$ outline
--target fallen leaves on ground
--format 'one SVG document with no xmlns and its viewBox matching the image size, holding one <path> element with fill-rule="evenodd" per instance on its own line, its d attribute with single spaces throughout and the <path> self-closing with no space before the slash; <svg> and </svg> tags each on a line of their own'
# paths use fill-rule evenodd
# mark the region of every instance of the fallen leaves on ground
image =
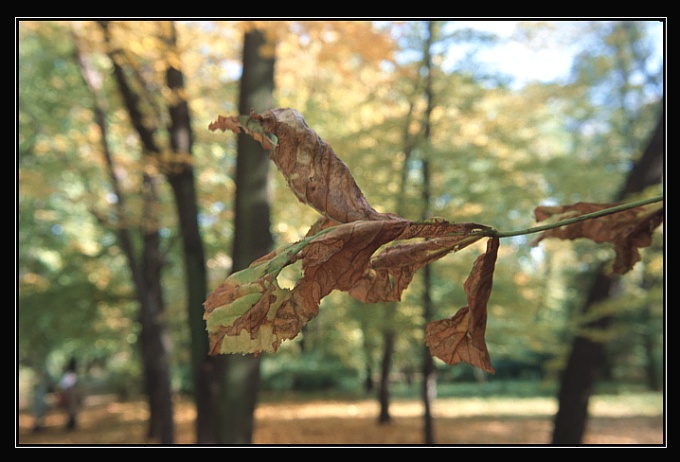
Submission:
<svg viewBox="0 0 680 462">
<path fill-rule="evenodd" d="M 377 425 L 378 401 L 366 399 L 339 400 L 289 401 L 261 402 L 256 409 L 253 444 L 422 444 L 422 403 L 418 400 L 397 400 L 392 404 L 393 424 Z M 439 398 L 434 405 L 436 440 L 438 444 L 549 444 L 553 417 L 556 406 L 553 398 Z M 148 413 L 146 404 L 139 400 L 103 402 L 85 406 L 79 416 L 79 428 L 74 431 L 65 431 L 66 416 L 58 408 L 48 411 L 45 428 L 39 433 L 31 433 L 33 420 L 29 412 L 20 412 L 18 418 L 17 443 L 21 445 L 116 445 L 120 444 L 145 445 L 156 443 L 145 438 Z M 629 397 L 623 396 L 615 397 L 622 402 L 616 410 L 600 409 L 598 396 L 593 398 L 594 406 L 584 441 L 587 444 L 663 444 L 664 422 L 662 411 L 662 398 L 659 394 L 659 410 L 641 410 L 633 404 L 626 404 Z M 195 440 L 195 409 L 189 398 L 179 397 L 175 405 L 176 440 L 177 444 L 193 444 Z"/>
</svg>

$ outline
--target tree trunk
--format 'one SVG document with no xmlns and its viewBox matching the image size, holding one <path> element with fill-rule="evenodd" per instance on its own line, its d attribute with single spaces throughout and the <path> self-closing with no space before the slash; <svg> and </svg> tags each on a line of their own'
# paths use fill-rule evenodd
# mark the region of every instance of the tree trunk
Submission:
<svg viewBox="0 0 680 462">
<path fill-rule="evenodd" d="M 141 327 L 140 337 L 144 382 L 150 413 L 147 436 L 151 438 L 158 438 L 162 444 L 172 444 L 174 440 L 173 406 L 168 353 L 170 342 L 166 326 L 162 317 L 164 306 L 161 283 L 161 270 L 163 263 L 160 251 L 160 236 L 156 213 L 158 197 L 154 178 L 147 174 L 143 175 L 143 222 L 142 254 L 138 257 L 135 253 L 128 221 L 125 215 L 125 199 L 114 171 L 112 156 L 108 145 L 105 118 L 105 100 L 101 94 L 100 79 L 95 77 L 96 72 L 81 53 L 77 37 L 74 32 L 77 56 L 83 78 L 93 97 L 96 122 L 100 130 L 103 156 L 112 187 L 117 197 L 116 212 L 119 243 L 127 258 L 137 298 L 140 304 L 139 320 Z M 134 117 L 140 115 L 136 108 L 137 98 L 127 85 L 122 70 L 110 54 L 114 68 L 114 74 L 134 124 L 139 123 Z M 107 23 L 101 23 L 108 45 L 109 41 Z M 143 152 L 148 153 L 146 145 Z"/>
<path fill-rule="evenodd" d="M 389 389 L 390 385 L 389 379 L 396 336 L 396 332 L 393 325 L 395 317 L 396 307 L 396 302 L 392 302 L 385 306 L 384 312 L 385 324 L 383 328 L 383 352 L 379 388 L 379 397 L 380 411 L 378 421 L 381 425 L 391 422 L 391 416 L 389 411 L 390 397 Z"/>
<path fill-rule="evenodd" d="M 424 410 L 424 444 L 435 444 L 434 428 L 434 424 L 432 412 L 432 404 L 436 396 L 436 372 L 433 360 L 428 348 L 424 344 L 423 352 L 422 375 L 423 373 L 422 395 Z M 423 292 L 422 296 L 423 320 L 425 326 L 433 319 L 434 311 L 434 307 L 431 294 L 432 290 L 432 269 L 430 264 L 422 268 L 423 280 Z M 429 161 L 424 160 L 422 165 L 423 179 L 423 198 L 425 205 L 423 219 L 427 219 L 429 214 L 430 192 L 430 184 Z"/>
<path fill-rule="evenodd" d="M 267 187 L 269 159 L 259 143 L 241 133 L 238 138 L 234 239 L 232 273 L 245 268 L 253 261 L 269 252 L 274 244 L 270 231 L 270 203 Z M 254 414 L 259 388 L 259 358 L 252 355 L 228 355 L 222 357 L 224 376 L 224 383 L 222 395 L 220 430 L 220 442 L 227 444 L 251 444 L 254 422 Z M 261 56 L 260 49 L 267 42 L 264 33 L 258 29 L 245 33 L 243 49 L 243 71 L 241 81 L 239 108 L 240 114 L 248 114 L 251 109 L 260 112 L 273 108 L 274 59 Z"/>
<path fill-rule="evenodd" d="M 431 407 L 436 395 L 436 379 L 434 363 L 427 346 L 424 346 L 423 363 L 422 369 L 423 375 L 423 384 L 422 395 L 424 407 L 424 444 L 434 444 L 435 440 L 434 433 L 434 425 Z M 424 51 L 424 64 L 426 73 L 425 92 L 427 105 L 424 116 L 424 142 L 429 145 L 431 138 L 431 113 L 434 107 L 432 83 L 432 67 L 431 50 L 434 38 L 434 30 L 435 26 L 433 21 L 428 21 L 428 29 Z M 434 308 L 431 295 L 431 289 L 432 269 L 430 264 L 423 268 L 423 317 L 425 326 L 432 320 Z M 431 197 L 430 170 L 429 160 L 425 157 L 422 162 L 422 169 L 423 185 L 422 194 L 424 206 L 422 219 L 425 220 L 429 218 Z"/>
<path fill-rule="evenodd" d="M 397 308 L 396 302 L 393 302 L 386 306 L 384 313 L 385 322 L 382 333 L 383 341 L 383 355 L 382 360 L 379 393 L 379 397 L 380 411 L 378 419 L 379 423 L 389 423 L 391 419 L 389 408 L 390 404 L 390 383 L 389 376 L 391 369 L 393 353 L 396 337 L 396 330 L 393 325 Z M 414 141 L 409 133 L 409 129 L 413 117 L 414 101 L 411 100 L 403 128 L 402 136 L 402 140 L 404 151 L 404 158 L 401 173 L 399 191 L 394 209 L 399 216 L 404 216 L 404 208 L 406 187 L 409 169 L 409 160 L 412 154 L 414 146 Z"/>
<path fill-rule="evenodd" d="M 568 362 L 562 376 L 558 398 L 559 408 L 556 416 L 552 444 L 580 444 L 585 430 L 588 413 L 588 404 L 593 388 L 602 366 L 605 345 L 601 342 L 597 342 L 587 337 L 577 336 L 574 340 Z M 601 268 L 597 274 L 584 306 L 583 313 L 588 312 L 591 306 L 608 298 L 615 287 L 616 275 L 606 275 Z M 613 320 L 613 316 L 605 316 L 588 324 L 586 328 L 604 330 L 608 328 Z"/>
<path fill-rule="evenodd" d="M 170 344 L 169 334 L 163 316 L 165 306 L 161 284 L 161 270 L 163 263 L 160 251 L 160 238 L 157 213 L 158 198 L 154 177 L 144 174 L 144 221 L 143 250 L 141 269 L 144 283 L 138 290 L 141 307 L 140 313 L 142 357 L 146 391 L 150 410 L 148 437 L 159 439 L 162 444 L 174 444 L 174 433 L 173 410 L 169 357 L 168 353 Z"/>
<path fill-rule="evenodd" d="M 422 371 L 423 375 L 422 396 L 424 407 L 424 444 L 435 444 L 434 427 L 434 421 L 432 413 L 432 405 L 436 396 L 436 372 L 432 357 L 429 352 L 428 348 L 424 345 Z M 423 297 L 423 314 L 425 325 L 433 319 L 433 306 L 431 298 L 431 267 L 428 265 L 422 269 L 424 282 Z"/>
<path fill-rule="evenodd" d="M 182 242 L 186 284 L 188 321 L 191 339 L 191 355 L 193 382 L 193 394 L 197 412 L 196 425 L 196 442 L 204 444 L 217 443 L 219 415 L 218 411 L 220 376 L 217 370 L 216 357 L 208 355 L 209 343 L 203 318 L 203 305 L 207 292 L 207 275 L 204 248 L 198 221 L 198 204 L 193 165 L 191 161 L 193 142 L 193 136 L 189 106 L 184 96 L 184 76 L 178 65 L 179 59 L 168 60 L 166 75 L 166 83 L 175 96 L 167 102 L 170 119 L 168 130 L 173 157 L 172 166 L 168 169 L 167 178 L 172 190 L 176 207 Z M 164 36 L 169 54 L 178 55 L 176 33 L 173 21 L 163 22 Z"/>
<path fill-rule="evenodd" d="M 604 352 L 604 344 L 585 337 L 577 336 L 573 342 L 572 350 L 562 377 L 558 398 L 559 406 L 555 419 L 552 441 L 553 444 L 580 444 L 584 436 L 588 414 L 588 404 L 594 384 L 601 369 Z M 663 169 L 663 158 L 664 154 L 663 133 L 664 118 L 662 114 L 642 156 L 635 164 L 621 190 L 617 195 L 616 200 L 620 200 L 631 194 L 639 192 L 649 186 L 660 182 Z M 619 277 L 615 275 L 607 275 L 601 266 L 596 276 L 585 303 L 582 312 L 587 314 L 595 304 L 609 298 L 614 292 L 618 284 Z M 607 316 L 592 322 L 589 326 L 605 330 L 610 326 L 613 316 Z"/>
</svg>

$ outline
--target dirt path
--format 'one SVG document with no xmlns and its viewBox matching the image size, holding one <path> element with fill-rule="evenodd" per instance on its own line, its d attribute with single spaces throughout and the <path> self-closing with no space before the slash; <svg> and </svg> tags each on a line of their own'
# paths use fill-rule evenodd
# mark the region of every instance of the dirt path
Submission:
<svg viewBox="0 0 680 462">
<path fill-rule="evenodd" d="M 341 444 L 358 445 L 401 444 L 416 445 L 422 442 L 422 424 L 420 403 L 413 401 L 395 402 L 392 407 L 393 423 L 380 426 L 376 424 L 377 404 L 370 400 L 353 401 L 329 401 L 262 403 L 257 410 L 254 444 Z M 550 440 L 554 402 L 544 398 L 530 398 L 518 400 L 482 400 L 478 403 L 473 400 L 438 400 L 435 425 L 436 439 L 439 444 L 481 445 L 547 444 Z M 144 437 L 147 413 L 145 404 L 140 401 L 123 403 L 114 402 L 90 404 L 81 412 L 79 429 L 71 432 L 64 430 L 64 415 L 53 409 L 47 416 L 45 429 L 37 434 L 31 432 L 32 420 L 31 415 L 23 412 L 19 414 L 18 444 L 149 444 Z M 663 416 L 653 410 L 640 408 L 640 413 L 618 412 L 601 405 L 595 407 L 595 415 L 590 419 L 585 444 L 628 445 L 663 444 Z M 190 445 L 194 439 L 193 425 L 195 413 L 191 404 L 181 399 L 176 405 L 177 443 Z"/>
</svg>

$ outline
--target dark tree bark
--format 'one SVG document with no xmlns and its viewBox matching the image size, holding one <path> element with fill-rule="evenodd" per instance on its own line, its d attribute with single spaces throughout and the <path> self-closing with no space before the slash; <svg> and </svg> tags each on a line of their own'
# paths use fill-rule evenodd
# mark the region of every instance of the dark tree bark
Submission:
<svg viewBox="0 0 680 462">
<path fill-rule="evenodd" d="M 204 248 L 198 221 L 198 203 L 192 159 L 193 133 L 191 126 L 191 117 L 188 103 L 183 96 L 184 78 L 182 71 L 176 64 L 179 59 L 168 60 L 166 75 L 166 84 L 175 96 L 167 104 L 170 121 L 168 130 L 173 157 L 166 175 L 172 190 L 177 211 L 183 250 L 187 295 L 187 309 L 191 340 L 191 350 L 194 400 L 197 412 L 196 425 L 196 443 L 210 444 L 218 442 L 219 402 L 219 389 L 221 377 L 218 370 L 216 357 L 208 355 L 209 343 L 205 330 L 202 305 L 207 293 L 207 274 Z M 173 22 L 163 22 L 163 36 L 169 53 L 178 55 L 176 32 Z"/>
<path fill-rule="evenodd" d="M 559 407 L 555 419 L 552 444 L 580 444 L 586 427 L 588 412 L 588 403 L 594 386 L 601 371 L 604 359 L 604 343 L 596 342 L 586 337 L 577 336 L 573 341 L 572 350 L 565 369 L 562 375 L 558 397 Z M 610 297 L 616 286 L 616 277 L 612 275 L 606 275 L 601 268 L 597 274 L 583 308 L 584 313 L 588 312 L 593 305 Z M 607 329 L 613 320 L 613 316 L 605 316 L 588 324 L 587 328 L 603 330 Z"/>
<path fill-rule="evenodd" d="M 379 397 L 380 411 L 378 421 L 381 424 L 386 424 L 391 422 L 391 416 L 389 411 L 390 399 L 390 383 L 389 379 L 396 336 L 396 332 L 393 326 L 389 324 L 394 323 L 394 316 L 396 309 L 396 303 L 390 303 L 385 309 L 385 317 L 386 325 L 383 330 L 383 354 L 382 358 L 379 388 Z"/>
<path fill-rule="evenodd" d="M 144 174 L 144 202 L 145 206 L 143 230 L 143 251 L 141 267 L 143 284 L 138 290 L 141 308 L 140 313 L 142 357 L 146 391 L 150 408 L 150 415 L 148 433 L 148 438 L 158 438 L 162 444 L 174 444 L 174 432 L 173 409 L 169 355 L 170 339 L 166 323 L 163 318 L 165 307 L 161 282 L 161 272 L 163 264 L 163 257 L 160 250 L 159 224 L 156 210 L 159 200 L 154 177 Z"/>
<path fill-rule="evenodd" d="M 428 348 L 424 346 L 422 371 L 423 375 L 423 384 L 422 395 L 424 406 L 424 444 L 434 444 L 435 440 L 434 431 L 434 422 L 431 410 L 432 404 L 436 395 L 436 372 L 433 359 L 429 352 Z M 424 135 L 425 143 L 429 143 L 431 136 L 431 122 L 430 118 L 434 105 L 434 98 L 432 86 L 432 66 L 431 51 L 434 38 L 434 31 L 435 25 L 433 21 L 429 21 L 424 52 L 424 65 L 426 73 L 425 92 L 427 104 L 424 117 Z M 434 307 L 431 295 L 431 289 L 432 269 L 430 264 L 423 268 L 423 294 L 422 298 L 423 310 L 423 316 L 425 325 L 433 319 L 434 313 Z M 423 159 L 422 164 L 423 187 L 422 194 L 424 207 L 422 220 L 428 219 L 430 214 L 431 191 L 430 176 L 430 167 L 428 159 Z"/>
<path fill-rule="evenodd" d="M 436 372 L 433 359 L 426 346 L 424 347 L 422 368 L 423 380 L 422 396 L 424 407 L 424 444 L 435 444 L 434 423 L 434 419 L 432 413 L 432 405 L 436 396 Z M 434 308 L 431 297 L 431 267 L 428 265 L 423 268 L 423 282 L 424 286 L 422 304 L 423 302 L 423 314 L 426 324 L 432 320 Z"/>
<path fill-rule="evenodd" d="M 604 358 L 604 344 L 585 337 L 577 336 L 574 340 L 565 370 L 563 371 L 558 399 L 559 407 L 555 419 L 552 440 L 552 444 L 581 444 L 585 432 L 588 414 L 588 403 L 595 383 L 602 370 Z M 623 200 L 627 195 L 639 192 L 646 188 L 661 181 L 664 152 L 663 135 L 664 119 L 663 110 L 656 127 L 641 158 L 636 162 L 615 200 Z M 602 266 L 598 271 L 582 309 L 582 313 L 588 313 L 595 304 L 613 296 L 618 286 L 619 276 L 607 274 Z M 606 330 L 611 324 L 614 316 L 605 316 L 592 322 L 586 327 Z"/>
<path fill-rule="evenodd" d="M 270 202 L 267 190 L 267 181 L 270 162 L 266 153 L 258 143 L 242 133 L 238 138 L 235 209 L 235 217 L 232 273 L 245 268 L 253 261 L 269 252 L 274 244 L 270 231 Z M 259 358 L 252 355 L 228 355 L 222 357 L 224 374 L 223 399 L 221 406 L 220 442 L 227 444 L 249 444 L 252 439 L 254 415 L 259 389 Z M 243 71 L 241 81 L 239 108 L 240 114 L 247 114 L 252 110 L 263 112 L 274 107 L 273 93 L 275 59 L 261 56 L 260 50 L 266 42 L 265 34 L 258 29 L 245 33 L 243 49 Z"/>
</svg>

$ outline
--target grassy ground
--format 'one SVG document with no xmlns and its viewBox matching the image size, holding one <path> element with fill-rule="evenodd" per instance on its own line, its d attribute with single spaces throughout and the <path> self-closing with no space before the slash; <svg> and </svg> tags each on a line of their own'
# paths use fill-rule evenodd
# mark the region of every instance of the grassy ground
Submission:
<svg viewBox="0 0 680 462">
<path fill-rule="evenodd" d="M 373 399 L 301 400 L 299 396 L 289 399 L 263 400 L 256 412 L 255 444 L 414 444 L 422 443 L 422 406 L 416 399 L 397 399 L 391 406 L 393 421 L 388 425 L 377 425 L 378 404 Z M 556 410 L 556 401 L 549 397 L 492 397 L 481 398 L 439 398 L 434 406 L 436 442 L 440 444 L 482 445 L 489 444 L 549 444 L 553 417 Z M 57 408 L 48 413 L 45 429 L 39 433 L 31 433 L 33 421 L 29 413 L 20 411 L 17 432 L 17 441 L 20 445 L 47 444 L 153 444 L 144 438 L 147 411 L 143 401 L 120 402 L 91 396 L 80 414 L 78 430 L 68 432 L 64 429 L 65 417 Z M 594 397 L 591 403 L 591 414 L 585 444 L 617 445 L 622 444 L 643 445 L 664 443 L 663 399 L 661 393 L 636 393 L 620 395 L 603 395 Z M 191 444 L 194 440 L 194 409 L 190 401 L 180 397 L 176 404 L 177 444 Z"/>
</svg>

